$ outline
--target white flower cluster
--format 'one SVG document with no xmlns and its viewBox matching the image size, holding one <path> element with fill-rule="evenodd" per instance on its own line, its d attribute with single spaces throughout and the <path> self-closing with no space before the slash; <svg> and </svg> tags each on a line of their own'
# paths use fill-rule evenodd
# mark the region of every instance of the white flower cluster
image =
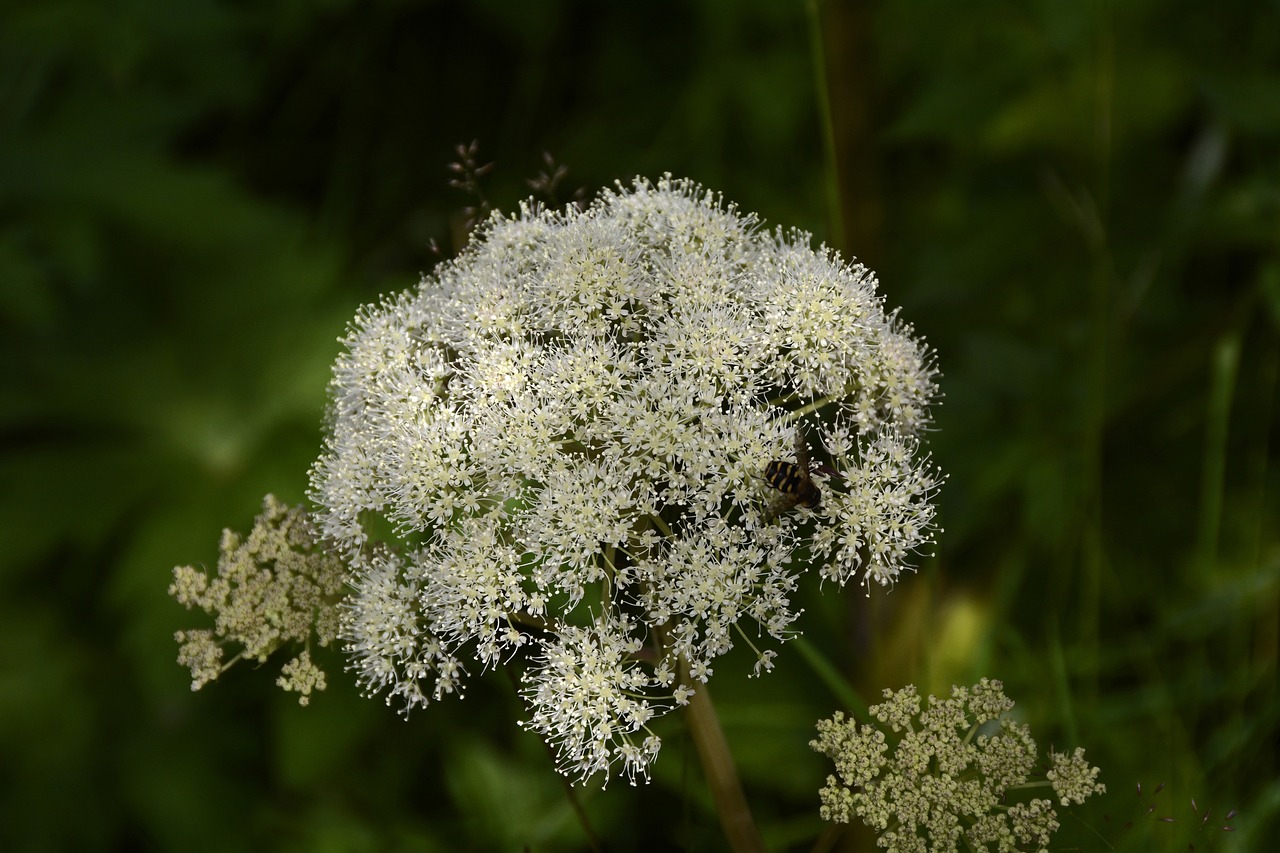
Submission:
<svg viewBox="0 0 1280 853">
<path fill-rule="evenodd" d="M 612 770 L 644 777 L 659 747 L 647 721 L 686 700 L 693 685 L 677 683 L 682 658 L 695 682 L 708 679 L 714 659 L 745 639 L 768 670 L 775 652 L 756 648 L 743 622 L 781 641 L 797 615 L 789 600 L 799 575 L 816 562 L 831 580 L 891 583 L 932 536 L 932 498 L 941 478 L 915 451 L 936 389 L 930 354 L 882 304 L 872 272 L 810 247 L 808 234 L 772 232 L 694 184 L 667 179 L 606 193 L 586 211 L 548 212 L 526 205 L 515 218 L 491 217 L 464 252 L 412 291 L 361 311 L 334 368 L 331 433 L 311 476 L 317 524 L 355 569 L 343 632 L 363 688 L 399 697 L 406 710 L 459 688 L 465 657 L 486 669 L 528 648 L 525 696 L 533 711 L 528 725 L 558 747 L 562 771 L 582 777 Z M 800 504 L 786 493 L 801 479 L 820 489 L 821 499 Z M 789 464 L 780 475 L 765 477 L 774 460 Z M 797 435 L 813 461 L 796 459 Z"/>
</svg>

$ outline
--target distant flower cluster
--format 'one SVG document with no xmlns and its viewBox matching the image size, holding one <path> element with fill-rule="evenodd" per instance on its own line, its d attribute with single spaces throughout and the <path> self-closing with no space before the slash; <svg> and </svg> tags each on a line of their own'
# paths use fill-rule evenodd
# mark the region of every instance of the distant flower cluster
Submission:
<svg viewBox="0 0 1280 853">
<path fill-rule="evenodd" d="M 1004 696 L 1000 681 L 983 679 L 971 688 L 953 687 L 951 698 L 940 700 L 930 695 L 925 708 L 914 686 L 885 693 L 886 702 L 871 708 L 870 715 L 882 725 L 861 725 L 840 713 L 818 723 L 819 737 L 810 746 L 834 760 L 837 772 L 820 792 L 822 819 L 843 824 L 856 817 L 878 833 L 878 847 L 908 853 L 965 849 L 1008 852 L 1046 847 L 1059 825 L 1051 799 L 1009 803 L 1010 791 L 1038 786 L 1050 787 L 1063 807 L 1106 790 L 1096 779 L 1099 770 L 1085 762 L 1083 748 L 1068 754 L 1051 752 L 1047 782 L 1027 782 L 1037 759 L 1037 750 L 1028 728 L 1007 716 L 1015 704 Z"/>
<path fill-rule="evenodd" d="M 347 570 L 342 560 L 319 547 L 315 531 L 302 508 L 290 508 L 269 494 L 250 534 L 244 540 L 230 530 L 224 530 L 216 576 L 188 565 L 175 568 L 169 593 L 188 608 L 198 607 L 215 616 L 215 628 L 177 632 L 179 663 L 191 669 L 193 691 L 215 679 L 238 659 L 265 662 L 270 654 L 285 645 L 302 649 L 284 665 L 278 686 L 299 694 L 299 704 L 307 705 L 312 691 L 325 689 L 325 674 L 311 662 L 310 643 L 325 647 L 336 640 L 339 628 L 338 604 L 344 592 Z M 224 661 L 224 647 L 231 645 L 241 648 L 231 661 Z"/>
<path fill-rule="evenodd" d="M 521 658 L 530 727 L 556 746 L 562 772 L 581 779 L 598 773 L 645 777 L 661 743 L 648 723 L 688 698 L 711 675 L 715 659 L 743 641 L 757 654 L 757 673 L 771 668 L 775 652 L 761 640 L 785 641 L 798 612 L 789 600 L 800 576 L 812 568 L 832 582 L 890 585 L 933 538 L 934 495 L 942 479 L 917 446 L 937 392 L 931 354 L 894 313 L 886 312 L 871 271 L 810 247 L 807 233 L 771 231 L 692 183 L 667 179 L 606 192 L 589 209 L 552 212 L 525 205 L 513 219 L 496 214 L 481 226 L 467 249 L 412 290 L 359 312 L 333 370 L 329 435 L 311 474 L 315 526 L 348 569 L 341 633 L 361 687 L 409 710 L 464 688 L 466 674 Z"/>
</svg>

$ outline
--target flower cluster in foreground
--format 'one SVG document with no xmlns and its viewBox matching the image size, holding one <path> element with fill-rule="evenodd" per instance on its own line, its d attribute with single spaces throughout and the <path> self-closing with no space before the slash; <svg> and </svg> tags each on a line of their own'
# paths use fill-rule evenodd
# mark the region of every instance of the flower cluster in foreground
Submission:
<svg viewBox="0 0 1280 853">
<path fill-rule="evenodd" d="M 342 607 L 342 636 L 361 687 L 409 710 L 463 689 L 467 673 L 521 659 L 530 726 L 557 748 L 561 771 L 580 779 L 598 773 L 645 777 L 660 745 L 649 721 L 685 701 L 712 673 L 715 659 L 743 641 L 757 654 L 756 672 L 770 670 L 775 653 L 765 640 L 785 641 L 798 612 L 789 600 L 800 576 L 811 568 L 831 582 L 890 585 L 931 540 L 938 473 L 917 446 L 937 392 L 931 354 L 881 301 L 872 272 L 810 245 L 807 233 L 772 231 L 694 184 L 667 179 L 604 193 L 590 208 L 553 212 L 526 205 L 515 217 L 492 216 L 464 251 L 410 291 L 361 310 L 334 368 L 328 436 L 311 475 L 314 520 L 327 546 L 346 563 L 351 591 Z M 817 488 L 820 499 L 795 500 L 797 482 Z"/>
<path fill-rule="evenodd" d="M 810 746 L 834 760 L 837 770 L 820 792 L 822 819 L 846 824 L 855 816 L 879 833 L 878 847 L 906 853 L 963 849 L 1009 851 L 1044 848 L 1059 825 L 1052 800 L 1044 799 L 1008 804 L 1008 792 L 1037 786 L 1050 787 L 1063 807 L 1106 790 L 1096 779 L 1099 769 L 1086 763 L 1082 747 L 1069 754 L 1051 751 L 1047 782 L 1027 782 L 1038 756 L 1028 727 L 1009 718 L 1014 703 L 1004 696 L 1001 681 L 983 679 L 971 688 L 953 687 L 950 699 L 929 698 L 925 708 L 913 684 L 898 691 L 885 690 L 885 702 L 869 710 L 880 726 L 860 724 L 840 713 L 818 723 L 819 736 Z"/>
</svg>

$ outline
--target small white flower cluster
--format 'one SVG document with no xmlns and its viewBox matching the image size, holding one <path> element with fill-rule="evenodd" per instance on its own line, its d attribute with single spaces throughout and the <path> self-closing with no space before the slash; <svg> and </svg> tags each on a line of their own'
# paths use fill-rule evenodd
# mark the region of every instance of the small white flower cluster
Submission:
<svg viewBox="0 0 1280 853">
<path fill-rule="evenodd" d="M 525 695 L 533 710 L 529 725 L 557 746 L 562 771 L 582 777 L 614 769 L 643 778 L 659 747 L 648 720 L 687 699 L 693 685 L 676 682 L 682 658 L 694 682 L 709 678 L 713 660 L 753 632 L 784 641 L 797 614 L 789 600 L 799 575 L 817 561 L 829 579 L 890 584 L 932 537 L 933 497 L 941 477 L 916 450 L 936 389 L 930 352 L 882 304 L 872 272 L 810 247 L 808 234 L 771 232 L 695 184 L 667 179 L 606 193 L 586 211 L 549 212 L 526 205 L 515 218 L 491 217 L 459 258 L 443 265 L 417 289 L 361 311 L 333 371 L 331 434 L 311 474 L 317 524 L 356 572 L 343 630 L 362 687 L 401 699 L 406 710 L 459 688 L 465 656 L 487 669 L 528 648 Z M 806 477 L 822 498 L 797 506 L 783 492 Z M 798 434 L 813 456 L 811 470 L 792 460 Z M 788 463 L 789 478 L 764 476 L 773 460 Z M 752 645 L 762 669 L 770 669 L 775 652 Z"/>
</svg>

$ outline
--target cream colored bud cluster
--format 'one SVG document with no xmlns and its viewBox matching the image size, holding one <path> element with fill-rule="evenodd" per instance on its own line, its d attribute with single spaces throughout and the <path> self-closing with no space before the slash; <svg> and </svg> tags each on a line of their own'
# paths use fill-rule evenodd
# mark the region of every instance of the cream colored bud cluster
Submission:
<svg viewBox="0 0 1280 853">
<path fill-rule="evenodd" d="M 318 546 L 316 533 L 302 507 L 288 507 L 269 494 L 249 536 L 242 538 L 228 529 L 223 532 L 216 575 L 192 566 L 177 566 L 168 593 L 189 609 L 198 607 L 215 618 L 214 628 L 178 631 L 179 663 L 191 670 L 193 691 L 214 680 L 238 659 L 263 662 L 280 647 L 298 648 L 296 655 L 285 664 L 277 684 L 285 690 L 298 693 L 300 704 L 307 705 L 312 691 L 325 689 L 325 675 L 311 660 L 310 645 L 327 646 L 337 638 L 340 619 L 339 607 L 347 575 L 343 561 Z M 225 660 L 224 650 L 234 649 L 232 659 Z"/>
<path fill-rule="evenodd" d="M 1047 782 L 1029 782 L 1038 752 L 1028 728 L 1009 717 L 1014 702 L 1006 698 L 1000 681 L 983 679 L 971 688 L 955 687 L 947 700 L 930 696 L 923 705 L 914 685 L 885 693 L 885 702 L 869 709 L 876 724 L 862 724 L 839 713 L 817 724 L 819 736 L 810 746 L 834 760 L 836 770 L 820 793 L 822 819 L 845 824 L 856 817 L 877 832 L 878 847 L 898 851 L 997 850 L 1003 853 L 1046 846 L 1059 825 L 1052 801 L 1043 798 L 1010 804 L 1010 792 L 1040 785 L 1050 786 L 1065 806 L 1106 790 L 1097 780 L 1098 768 L 1087 765 L 1082 748 L 1069 755 L 1051 752 Z"/>
</svg>

